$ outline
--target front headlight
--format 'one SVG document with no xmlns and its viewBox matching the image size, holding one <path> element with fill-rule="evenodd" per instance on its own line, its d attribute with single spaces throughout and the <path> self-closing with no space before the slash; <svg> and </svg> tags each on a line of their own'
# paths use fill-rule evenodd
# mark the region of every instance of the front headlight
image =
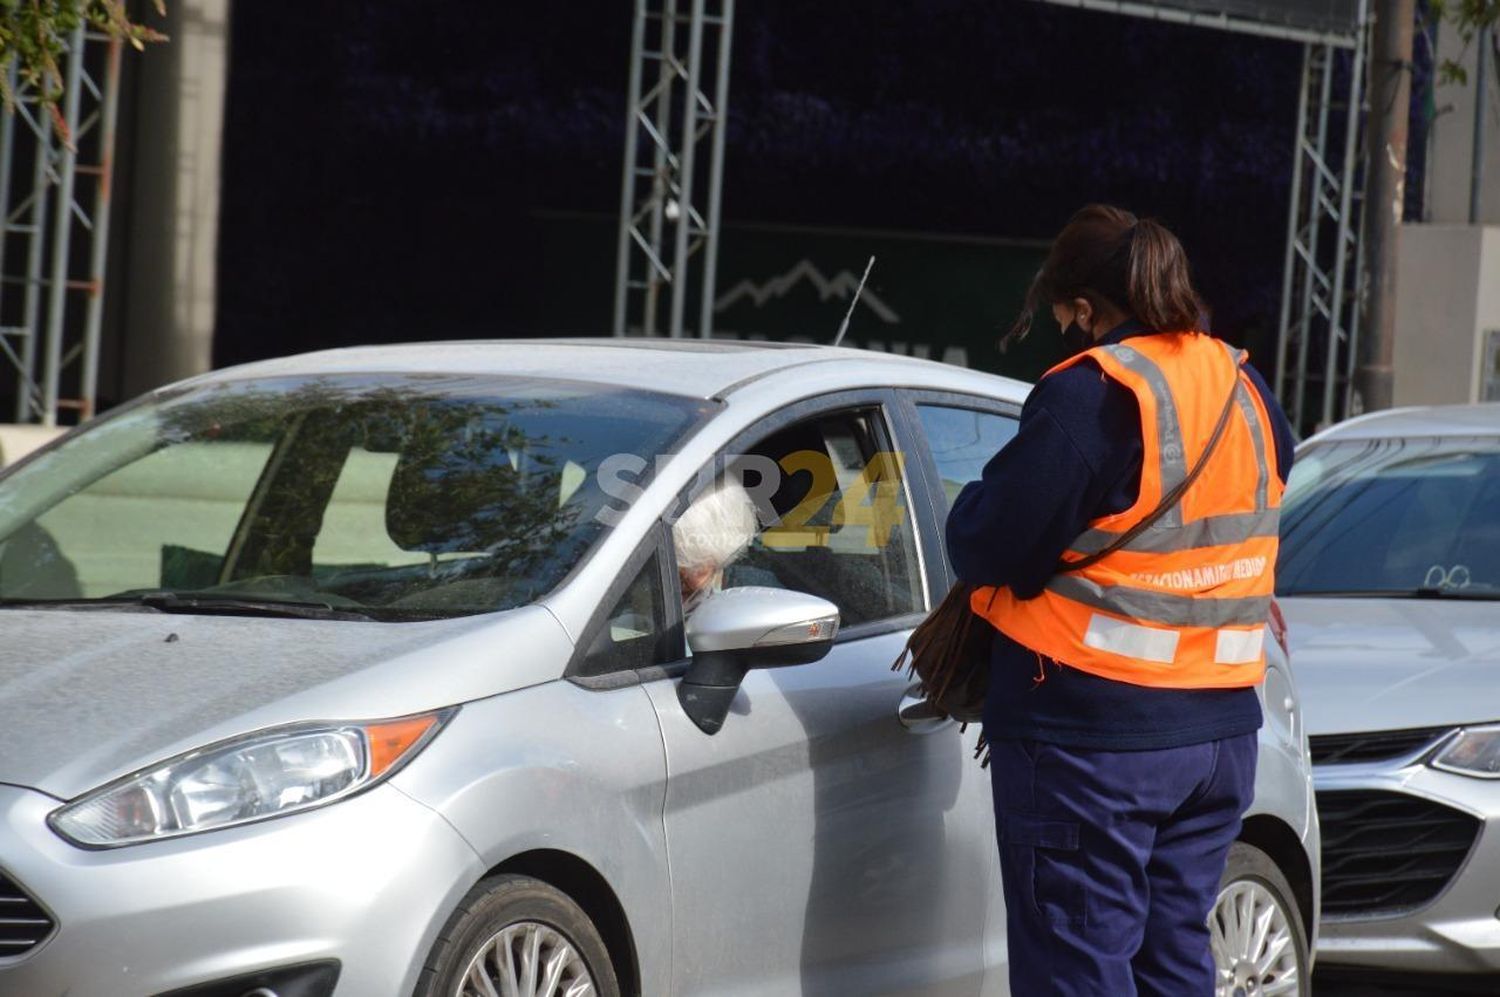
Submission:
<svg viewBox="0 0 1500 997">
<path fill-rule="evenodd" d="M 1463 728 L 1432 757 L 1430 764 L 1435 768 L 1464 775 L 1492 779 L 1500 779 L 1500 725 Z"/>
<path fill-rule="evenodd" d="M 60 808 L 48 818 L 54 831 L 83 847 L 113 847 L 207 831 L 302 811 L 347 797 L 387 777 L 428 743 L 454 711 L 446 710 L 388 721 L 298 725 L 239 737 L 184 754 L 101 787 Z"/>
</svg>

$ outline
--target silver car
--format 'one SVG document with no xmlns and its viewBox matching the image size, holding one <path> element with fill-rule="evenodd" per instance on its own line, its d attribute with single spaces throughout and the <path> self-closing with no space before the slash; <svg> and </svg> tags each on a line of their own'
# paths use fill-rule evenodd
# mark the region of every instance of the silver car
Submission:
<svg viewBox="0 0 1500 997">
<path fill-rule="evenodd" d="M 30 457 L 0 481 L 0 992 L 10 997 L 505 995 L 1006 994 L 1006 942 L 988 776 L 972 759 L 976 732 L 930 718 L 893 664 L 911 628 L 951 583 L 940 534 L 947 501 L 1013 433 L 1024 384 L 929 362 L 844 349 L 749 343 L 570 340 L 347 349 L 230 369 L 161 390 Z M 1317 832 L 1299 703 L 1279 648 L 1269 674 L 1257 796 L 1212 922 L 1224 993 L 1307 993 L 1308 935 L 1317 918 Z M 762 526 L 687 620 L 671 524 L 688 502 L 732 472 L 763 510 Z"/>
<path fill-rule="evenodd" d="M 1323 835 L 1323 923 L 1319 962 L 1394 971 L 1493 973 L 1500 970 L 1500 577 L 1500 404 L 1387 411 L 1347 422 L 1303 443 L 1284 507 L 1279 585 L 1306 707 Z"/>
</svg>

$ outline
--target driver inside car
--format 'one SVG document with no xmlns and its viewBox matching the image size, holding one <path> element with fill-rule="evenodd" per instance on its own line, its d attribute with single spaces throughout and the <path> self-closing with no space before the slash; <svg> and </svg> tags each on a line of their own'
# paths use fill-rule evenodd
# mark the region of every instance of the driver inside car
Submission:
<svg viewBox="0 0 1500 997">
<path fill-rule="evenodd" d="M 694 500 L 672 526 L 673 544 L 680 583 L 684 617 L 689 616 L 708 596 L 724 587 L 725 569 L 745 552 L 760 531 L 755 503 L 742 485 L 730 479 L 723 479 Z"/>
</svg>

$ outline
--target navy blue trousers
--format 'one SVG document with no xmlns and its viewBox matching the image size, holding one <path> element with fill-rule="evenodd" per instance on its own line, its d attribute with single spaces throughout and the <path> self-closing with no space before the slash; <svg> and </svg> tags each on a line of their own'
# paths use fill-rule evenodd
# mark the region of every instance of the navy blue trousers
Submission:
<svg viewBox="0 0 1500 997">
<path fill-rule="evenodd" d="M 1011 989 L 1015 997 L 1128 997 L 1135 994 L 1169 997 L 1210 997 L 1214 992 L 1214 968 L 1206 924 L 1232 843 L 1252 798 L 1257 752 L 1255 733 L 1188 746 L 1157 750 L 1117 751 L 1071 748 L 1030 740 L 997 740 L 991 747 L 991 773 L 1007 915 Z"/>
</svg>

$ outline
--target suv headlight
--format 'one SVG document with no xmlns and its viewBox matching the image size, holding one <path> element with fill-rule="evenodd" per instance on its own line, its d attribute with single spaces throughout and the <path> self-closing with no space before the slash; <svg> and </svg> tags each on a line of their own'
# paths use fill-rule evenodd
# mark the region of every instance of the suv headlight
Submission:
<svg viewBox="0 0 1500 997">
<path fill-rule="evenodd" d="M 49 823 L 56 832 L 77 845 L 93 848 L 114 847 L 214 830 L 306 810 L 342 799 L 386 779 L 424 747 L 456 710 L 446 710 L 387 721 L 297 725 L 238 737 L 186 753 L 93 790 L 50 814 Z"/>
<path fill-rule="evenodd" d="M 1490 779 L 1500 779 L 1500 725 L 1483 726 L 1463 728 L 1434 755 L 1429 763 L 1435 768 L 1459 774 Z"/>
</svg>

